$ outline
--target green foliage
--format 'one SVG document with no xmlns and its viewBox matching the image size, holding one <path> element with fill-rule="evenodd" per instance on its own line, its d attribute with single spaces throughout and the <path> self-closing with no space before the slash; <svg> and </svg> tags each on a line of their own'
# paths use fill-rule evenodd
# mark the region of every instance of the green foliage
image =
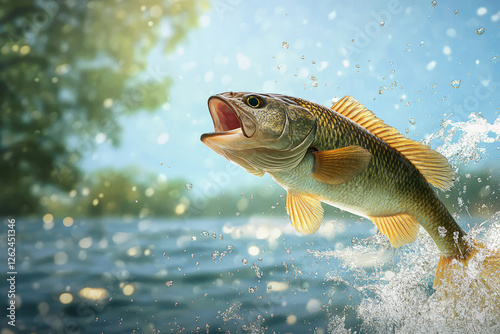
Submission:
<svg viewBox="0 0 500 334">
<path fill-rule="evenodd" d="M 72 0 L 0 0 L 0 123 L 1 127 L 0 154 L 0 214 L 26 214 L 38 211 L 39 202 L 34 193 L 34 189 L 48 187 L 69 191 L 81 177 L 77 164 L 82 156 L 92 151 L 96 135 L 104 134 L 111 143 L 118 145 L 120 132 L 118 120 L 121 115 L 143 110 L 153 110 L 166 101 L 171 78 L 153 74 L 148 66 L 147 57 L 153 47 L 162 46 L 166 52 L 171 52 L 197 23 L 198 12 L 207 6 L 203 0 L 169 1 L 155 0 L 133 1 L 111 0 L 104 1 Z M 161 34 L 162 27 L 168 27 L 168 34 Z"/>
<path fill-rule="evenodd" d="M 43 202 L 47 203 L 43 213 L 49 212 L 58 217 L 71 216 L 139 216 L 143 217 L 150 216 L 170 216 L 175 215 L 176 206 L 182 203 L 189 204 L 186 198 L 187 188 L 182 180 L 169 181 L 164 177 L 159 177 L 153 174 L 145 174 L 133 168 L 132 169 L 116 170 L 108 169 L 99 171 L 77 185 L 75 189 L 68 193 L 62 194 L 54 200 L 50 200 L 49 196 L 43 196 Z M 137 175 L 141 175 L 141 181 L 138 180 Z"/>
</svg>

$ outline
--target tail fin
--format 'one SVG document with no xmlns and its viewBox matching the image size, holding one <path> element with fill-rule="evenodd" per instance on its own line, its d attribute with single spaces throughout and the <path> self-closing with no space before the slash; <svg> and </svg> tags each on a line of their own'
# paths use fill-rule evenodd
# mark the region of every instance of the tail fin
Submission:
<svg viewBox="0 0 500 334">
<path fill-rule="evenodd" d="M 470 250 L 464 258 L 448 257 L 441 255 L 438 265 L 434 283 L 434 287 L 437 291 L 439 299 L 451 299 L 456 304 L 459 299 L 469 298 L 469 302 L 473 300 L 478 306 L 490 308 L 496 315 L 500 314 L 500 250 L 490 251 L 480 243 L 474 242 L 474 246 Z"/>
</svg>

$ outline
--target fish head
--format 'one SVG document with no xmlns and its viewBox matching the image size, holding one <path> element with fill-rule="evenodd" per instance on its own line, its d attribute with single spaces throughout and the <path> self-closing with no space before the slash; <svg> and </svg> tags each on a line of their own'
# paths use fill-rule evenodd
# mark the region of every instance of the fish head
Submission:
<svg viewBox="0 0 500 334">
<path fill-rule="evenodd" d="M 208 101 L 208 107 L 214 123 L 214 132 L 206 133 L 201 136 L 202 142 L 219 154 L 243 167 L 253 174 L 261 175 L 266 171 L 278 171 L 291 169 L 297 165 L 303 157 L 314 137 L 316 125 L 316 118 L 310 111 L 297 103 L 293 98 L 282 95 L 274 94 L 242 93 L 227 92 L 211 96 Z"/>
</svg>

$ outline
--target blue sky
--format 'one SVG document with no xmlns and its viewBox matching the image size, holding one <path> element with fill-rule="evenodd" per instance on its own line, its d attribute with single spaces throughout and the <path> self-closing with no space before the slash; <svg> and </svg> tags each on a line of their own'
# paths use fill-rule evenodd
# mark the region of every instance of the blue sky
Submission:
<svg viewBox="0 0 500 334">
<path fill-rule="evenodd" d="M 223 171 L 229 175 L 237 175 L 231 181 L 252 184 L 256 182 L 272 183 L 268 177 L 261 181 L 239 169 L 232 168 L 229 163 L 200 142 L 200 134 L 214 130 L 207 106 L 208 96 L 225 91 L 275 92 L 304 98 L 329 106 L 332 98 L 351 94 L 371 109 L 379 118 L 418 141 L 439 130 L 441 121 L 453 111 L 450 121 L 465 122 L 471 112 L 480 112 L 491 125 L 499 116 L 500 63 L 496 57 L 500 55 L 500 3 L 493 1 L 437 3 L 434 8 L 430 1 L 416 3 L 409 1 L 361 1 L 355 2 L 325 1 L 309 2 L 212 0 L 212 11 L 200 15 L 200 28 L 193 30 L 172 55 L 153 53 L 150 58 L 149 76 L 171 76 L 174 80 L 169 99 L 156 113 L 142 112 L 120 120 L 123 127 L 121 146 L 115 149 L 105 142 L 98 144 L 96 152 L 84 159 L 83 169 L 92 170 L 105 167 L 122 168 L 137 166 L 143 170 L 165 175 L 169 178 L 183 177 L 196 187 Z M 488 164 L 498 163 L 499 155 L 496 144 L 488 144 L 484 161 Z M 460 79 L 460 88 L 455 88 L 449 83 Z M 478 34 L 477 28 L 484 28 L 484 33 Z M 164 29 L 164 34 L 168 39 L 168 29 Z"/>
</svg>

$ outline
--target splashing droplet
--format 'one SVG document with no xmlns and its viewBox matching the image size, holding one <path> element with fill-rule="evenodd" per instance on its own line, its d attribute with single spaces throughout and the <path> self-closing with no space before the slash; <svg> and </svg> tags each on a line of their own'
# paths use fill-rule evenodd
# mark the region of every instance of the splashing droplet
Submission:
<svg viewBox="0 0 500 334">
<path fill-rule="evenodd" d="M 312 80 L 312 85 L 313 87 L 317 87 L 318 85 L 317 78 L 315 76 L 311 76 L 308 78 Z"/>
<path fill-rule="evenodd" d="M 185 186 L 187 190 L 191 190 L 193 187 L 194 186 L 190 183 L 186 183 L 188 184 L 185 184 Z"/>
<path fill-rule="evenodd" d="M 450 82 L 450 84 L 454 89 L 458 89 L 460 86 L 461 80 L 454 80 Z"/>
<path fill-rule="evenodd" d="M 477 35 L 481 35 L 485 32 L 485 28 L 481 27 L 476 29 L 476 33 Z"/>
<path fill-rule="evenodd" d="M 410 118 L 409 120 L 410 124 L 415 125 L 415 119 L 414 118 Z"/>
</svg>

